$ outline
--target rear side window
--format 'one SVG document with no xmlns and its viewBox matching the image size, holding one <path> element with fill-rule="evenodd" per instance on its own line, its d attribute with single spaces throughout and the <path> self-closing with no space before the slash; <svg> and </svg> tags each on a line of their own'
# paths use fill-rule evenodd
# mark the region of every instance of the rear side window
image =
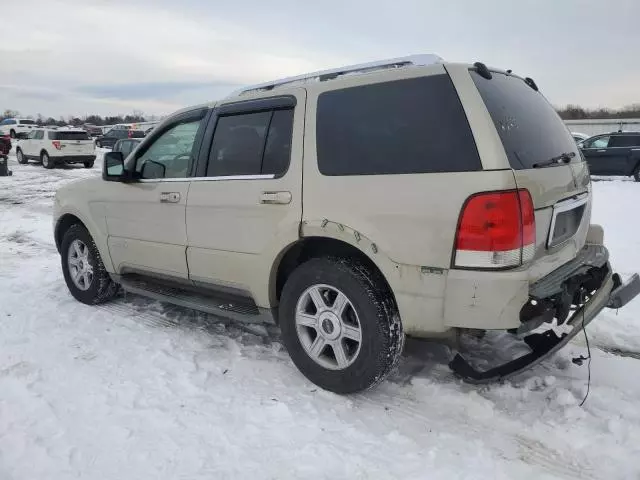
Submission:
<svg viewBox="0 0 640 480">
<path fill-rule="evenodd" d="M 460 101 L 448 75 L 431 76 L 355 87 L 322 93 L 318 98 L 316 129 L 318 167 L 322 174 L 332 176 L 398 174 L 474 171 L 482 168 L 474 140 Z"/>
<path fill-rule="evenodd" d="M 71 132 L 50 132 L 48 133 L 50 139 L 66 141 L 79 140 L 90 140 L 89 136 L 86 132 L 82 131 L 75 131 Z"/>
<path fill-rule="evenodd" d="M 487 108 L 500 137 L 511 167 L 515 169 L 531 169 L 535 163 L 543 163 L 558 155 L 574 152 L 577 159 L 581 158 L 578 152 L 576 144 L 567 128 L 554 109 L 540 92 L 536 91 L 518 77 L 492 72 L 492 79 L 486 79 L 474 71 L 469 72 Z"/>
<path fill-rule="evenodd" d="M 633 147 L 640 146 L 640 136 L 632 135 L 622 135 L 618 136 L 612 136 L 609 143 L 609 147 Z"/>
<path fill-rule="evenodd" d="M 220 117 L 217 122 L 207 168 L 207 177 L 246 175 L 283 175 L 289 166 L 292 136 L 293 114 L 293 109 L 282 110 L 254 112 L 229 115 Z"/>
</svg>

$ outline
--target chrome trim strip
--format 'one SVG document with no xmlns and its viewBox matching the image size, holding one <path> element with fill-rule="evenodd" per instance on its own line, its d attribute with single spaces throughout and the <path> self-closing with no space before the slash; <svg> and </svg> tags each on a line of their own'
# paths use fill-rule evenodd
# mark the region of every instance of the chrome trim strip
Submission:
<svg viewBox="0 0 640 480">
<path fill-rule="evenodd" d="M 177 178 L 155 179 L 140 179 L 139 182 L 144 183 L 157 183 L 170 182 L 211 181 L 238 180 L 259 180 L 274 179 L 276 174 L 269 174 L 267 175 L 243 175 L 227 176 L 205 177 L 191 177 Z"/>
<path fill-rule="evenodd" d="M 546 244 L 547 248 L 557 247 L 572 239 L 576 232 L 568 238 L 561 242 L 553 245 L 553 235 L 558 214 L 570 211 L 586 204 L 589 199 L 589 193 L 585 193 L 576 197 L 556 203 L 553 207 L 552 219 Z"/>
</svg>

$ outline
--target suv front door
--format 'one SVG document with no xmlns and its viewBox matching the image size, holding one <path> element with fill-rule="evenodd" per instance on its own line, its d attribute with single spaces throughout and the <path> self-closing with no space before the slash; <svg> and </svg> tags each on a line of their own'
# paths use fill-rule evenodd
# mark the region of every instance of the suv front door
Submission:
<svg viewBox="0 0 640 480">
<path fill-rule="evenodd" d="M 306 92 L 302 89 L 294 89 L 293 94 L 217 106 L 207 128 L 197 173 L 190 190 L 187 206 L 187 257 L 191 281 L 202 286 L 224 287 L 234 292 L 252 297 L 258 306 L 269 307 L 268 281 L 274 260 L 286 246 L 298 240 L 302 209 L 302 172 L 303 138 Z"/>
<path fill-rule="evenodd" d="M 591 174 L 596 175 L 628 175 L 626 168 L 626 149 L 624 152 L 618 148 L 613 148 L 612 145 L 615 141 L 615 135 L 603 135 L 586 140 L 583 144 L 582 151 L 588 163 Z"/>
<path fill-rule="evenodd" d="M 185 211 L 192 167 L 200 145 L 204 121 L 208 110 L 202 108 L 180 114 L 164 125 L 150 138 L 150 142 L 127 160 L 129 170 L 135 168 L 139 180 L 129 183 L 113 183 L 114 187 L 109 193 L 110 200 L 105 205 L 109 250 L 116 272 L 120 274 L 134 273 L 180 279 L 188 279 L 185 251 L 187 243 L 186 238 Z"/>
<path fill-rule="evenodd" d="M 37 159 L 40 157 L 40 153 L 43 147 L 44 130 L 32 130 L 28 135 L 26 139 L 21 141 L 22 146 L 23 154 L 24 155 L 30 158 Z"/>
</svg>

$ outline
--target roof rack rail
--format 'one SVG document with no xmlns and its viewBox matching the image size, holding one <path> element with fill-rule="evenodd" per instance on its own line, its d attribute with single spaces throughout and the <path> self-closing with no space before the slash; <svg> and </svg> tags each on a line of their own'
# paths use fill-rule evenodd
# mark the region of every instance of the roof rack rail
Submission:
<svg viewBox="0 0 640 480">
<path fill-rule="evenodd" d="M 367 73 L 372 71 L 406 67 L 411 66 L 424 66 L 445 62 L 442 58 L 433 54 L 420 54 L 383 60 L 347 66 L 289 77 L 251 86 L 245 87 L 234 92 L 230 96 L 237 96 L 251 92 L 268 91 L 283 85 L 299 83 L 300 84 L 316 81 L 320 82 L 334 79 L 340 76 Z"/>
</svg>

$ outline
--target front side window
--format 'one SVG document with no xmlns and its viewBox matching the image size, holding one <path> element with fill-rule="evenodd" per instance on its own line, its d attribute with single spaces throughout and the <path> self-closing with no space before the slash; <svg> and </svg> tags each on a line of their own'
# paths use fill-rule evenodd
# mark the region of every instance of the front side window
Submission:
<svg viewBox="0 0 640 480">
<path fill-rule="evenodd" d="M 27 135 L 27 139 L 30 140 L 31 140 L 35 139 L 37 131 L 32 131 Z M 51 138 L 51 133 L 49 133 L 49 138 Z"/>
<path fill-rule="evenodd" d="M 283 175 L 289 166 L 291 147 L 294 109 L 283 109 L 257 112 L 252 112 L 222 116 L 218 119 L 209 156 L 207 171 L 207 176 L 212 177 L 258 175 Z"/>
<path fill-rule="evenodd" d="M 610 136 L 602 136 L 588 141 L 584 143 L 585 148 L 607 148 L 608 144 L 609 144 Z"/>
<path fill-rule="evenodd" d="M 143 179 L 180 178 L 186 178 L 189 174 L 194 157 L 193 150 L 197 133 L 202 120 L 182 122 L 171 127 L 156 139 L 137 160 L 136 169 Z"/>
</svg>

